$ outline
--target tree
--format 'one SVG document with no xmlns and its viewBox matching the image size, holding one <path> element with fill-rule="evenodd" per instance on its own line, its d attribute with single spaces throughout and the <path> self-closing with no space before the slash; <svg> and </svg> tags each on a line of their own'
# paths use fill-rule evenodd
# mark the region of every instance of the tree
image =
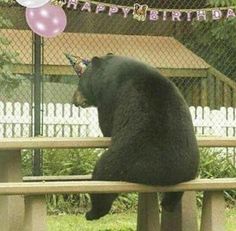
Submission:
<svg viewBox="0 0 236 231">
<path fill-rule="evenodd" d="M 20 76 L 12 73 L 12 66 L 15 61 L 16 63 L 16 53 L 12 52 L 7 49 L 10 43 L 7 38 L 0 34 L 0 85 L 1 95 L 3 92 L 9 94 L 12 90 L 18 86 L 20 82 Z M 12 27 L 11 21 L 7 19 L 0 16 L 0 28 L 8 28 Z M 0 0 L 0 4 L 8 3 L 11 1 L 7 0 Z"/>
<path fill-rule="evenodd" d="M 196 53 L 200 56 L 210 64 L 232 79 L 236 81 L 236 61 L 235 57 L 236 51 L 236 29 L 236 18 L 225 19 L 217 20 L 218 21 L 193 22 L 191 26 L 185 27 L 184 32 L 180 39 L 185 45 Z M 213 8 L 229 6 L 236 6 L 236 0 L 208 0 L 208 6 Z"/>
</svg>

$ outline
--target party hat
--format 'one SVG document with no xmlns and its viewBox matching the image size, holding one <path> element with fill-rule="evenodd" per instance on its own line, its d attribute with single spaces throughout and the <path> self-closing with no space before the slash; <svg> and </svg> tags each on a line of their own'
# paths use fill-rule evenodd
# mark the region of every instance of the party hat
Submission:
<svg viewBox="0 0 236 231">
<path fill-rule="evenodd" d="M 74 55 L 68 53 L 64 53 L 64 54 L 69 61 L 72 66 L 79 77 L 80 77 L 85 70 L 88 64 L 89 64 L 89 60 L 83 59 L 78 56 L 74 56 Z"/>
</svg>

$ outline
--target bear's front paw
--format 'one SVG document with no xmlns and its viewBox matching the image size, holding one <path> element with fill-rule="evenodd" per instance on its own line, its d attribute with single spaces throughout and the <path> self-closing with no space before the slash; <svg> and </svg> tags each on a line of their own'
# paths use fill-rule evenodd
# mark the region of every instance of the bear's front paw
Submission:
<svg viewBox="0 0 236 231">
<path fill-rule="evenodd" d="M 102 216 L 99 216 L 99 215 L 95 213 L 91 210 L 92 211 L 87 212 L 85 216 L 86 218 L 86 220 L 96 220 L 100 218 Z"/>
<path fill-rule="evenodd" d="M 87 212 L 85 216 L 87 220 L 96 220 L 106 215 L 109 211 L 110 210 L 98 211 L 93 209 L 91 210 L 88 212 Z"/>
</svg>

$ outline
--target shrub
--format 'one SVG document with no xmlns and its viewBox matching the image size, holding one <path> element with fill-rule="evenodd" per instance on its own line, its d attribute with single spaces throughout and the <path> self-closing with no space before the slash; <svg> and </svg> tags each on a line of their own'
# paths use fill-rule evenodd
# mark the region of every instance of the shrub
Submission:
<svg viewBox="0 0 236 231">
<path fill-rule="evenodd" d="M 16 58 L 18 54 L 9 50 L 10 41 L 4 36 L 1 33 L 0 36 L 0 78 L 1 94 L 4 94 L 3 93 L 8 96 L 12 96 L 10 95 L 12 94 L 14 89 L 19 85 L 22 78 L 23 77 L 17 74 L 13 74 L 12 70 L 13 64 L 17 62 L 17 58 Z M 10 20 L 5 18 L 4 17 L 0 15 L 0 28 L 10 28 L 13 26 Z M 6 4 L 12 2 L 9 0 L 0 0 L 0 4 Z"/>
<path fill-rule="evenodd" d="M 204 148 L 200 150 L 200 177 L 203 178 L 224 178 L 228 177 L 232 178 L 236 177 L 236 169 L 235 164 L 233 161 L 235 154 L 232 152 L 231 154 L 227 153 L 227 149 L 226 148 L 222 149 L 210 149 Z M 235 206 L 236 204 L 236 191 L 234 190 L 224 191 L 225 198 L 228 206 Z M 198 201 L 201 205 L 202 198 L 202 194 L 199 194 Z"/>
<path fill-rule="evenodd" d="M 101 154 L 105 150 L 101 149 L 65 149 L 67 150 L 59 149 L 54 149 L 50 150 L 43 150 L 43 174 L 47 176 L 60 175 L 86 175 L 91 173 L 97 160 Z M 51 195 L 47 196 L 47 205 L 49 214 L 73 214 L 84 213 L 88 209 L 89 199 L 88 194 L 76 194 L 72 195 Z M 22 156 L 23 170 L 24 175 L 32 176 L 32 155 L 31 151 L 25 151 Z"/>
</svg>

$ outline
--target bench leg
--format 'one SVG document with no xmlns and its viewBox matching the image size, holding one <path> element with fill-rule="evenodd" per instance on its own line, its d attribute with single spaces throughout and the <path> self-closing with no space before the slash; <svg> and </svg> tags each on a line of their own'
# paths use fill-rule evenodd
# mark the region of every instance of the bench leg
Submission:
<svg viewBox="0 0 236 231">
<path fill-rule="evenodd" d="M 190 231 L 196 231 L 198 230 L 197 217 L 196 192 L 185 192 L 182 198 L 181 203 L 179 203 L 175 210 L 176 211 L 170 212 L 162 211 L 161 222 L 161 231 Z"/>
<path fill-rule="evenodd" d="M 0 196 L 0 231 L 17 231 L 22 230 L 24 215 L 24 200 L 22 196 Z M 21 165 L 21 159 L 20 150 L 8 151 L 0 151 L 0 182 L 22 182 Z"/>
<path fill-rule="evenodd" d="M 159 212 L 159 205 L 158 200 L 157 193 L 139 193 L 138 208 L 137 228 L 137 231 L 160 231 Z"/>
<path fill-rule="evenodd" d="M 225 205 L 224 196 L 223 192 L 205 192 L 204 195 L 202 212 L 201 225 L 201 231 L 225 231 L 224 227 L 225 217 L 224 212 L 225 214 Z"/>
<path fill-rule="evenodd" d="M 46 200 L 44 195 L 40 196 L 36 195 L 37 196 L 26 196 L 25 199 L 25 214 L 24 227 L 24 231 L 46 231 L 47 229 L 47 217 L 46 204 Z"/>
</svg>

